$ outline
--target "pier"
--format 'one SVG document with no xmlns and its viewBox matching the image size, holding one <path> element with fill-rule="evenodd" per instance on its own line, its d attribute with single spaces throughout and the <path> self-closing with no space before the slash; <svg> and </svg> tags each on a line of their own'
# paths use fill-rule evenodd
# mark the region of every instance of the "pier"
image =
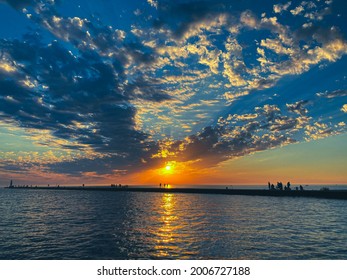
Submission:
<svg viewBox="0 0 347 280">
<path fill-rule="evenodd" d="M 298 190 L 284 191 L 273 190 L 257 189 L 232 189 L 224 188 L 226 189 L 208 188 L 167 188 L 145 187 L 129 187 L 125 188 L 105 187 L 62 187 L 64 186 L 56 187 L 40 187 L 5 187 L 13 190 L 18 189 L 37 191 L 42 190 L 76 191 L 98 191 L 121 192 L 138 192 L 161 193 L 177 193 L 200 194 L 232 195 L 262 196 L 283 197 L 311 197 L 315 198 L 338 199 L 347 199 L 347 190 L 306 190 L 302 191 Z"/>
</svg>

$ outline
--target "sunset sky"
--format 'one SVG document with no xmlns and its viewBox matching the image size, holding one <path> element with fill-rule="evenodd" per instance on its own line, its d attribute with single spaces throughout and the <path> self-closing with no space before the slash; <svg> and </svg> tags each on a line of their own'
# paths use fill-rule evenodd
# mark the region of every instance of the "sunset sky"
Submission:
<svg viewBox="0 0 347 280">
<path fill-rule="evenodd" d="M 160 182 L 187 184 L 265 184 L 269 181 L 289 181 L 296 183 L 347 184 L 347 6 L 344 0 L 281 1 L 219 0 L 192 1 L 130 0 L 0 0 L 0 185 L 7 185 L 12 178 L 15 184 L 108 184 L 112 183 L 135 184 L 156 184 Z"/>
</svg>

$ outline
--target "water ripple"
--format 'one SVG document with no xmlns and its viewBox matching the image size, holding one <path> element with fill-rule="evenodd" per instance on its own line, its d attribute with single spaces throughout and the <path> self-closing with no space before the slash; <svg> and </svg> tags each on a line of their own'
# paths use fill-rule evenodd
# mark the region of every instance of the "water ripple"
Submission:
<svg viewBox="0 0 347 280">
<path fill-rule="evenodd" d="M 7 259 L 346 259 L 347 222 L 346 201 L 308 198 L 232 196 L 196 194 L 128 193 L 108 193 L 98 192 L 23 190 L 0 190 L 0 259 Z"/>
</svg>

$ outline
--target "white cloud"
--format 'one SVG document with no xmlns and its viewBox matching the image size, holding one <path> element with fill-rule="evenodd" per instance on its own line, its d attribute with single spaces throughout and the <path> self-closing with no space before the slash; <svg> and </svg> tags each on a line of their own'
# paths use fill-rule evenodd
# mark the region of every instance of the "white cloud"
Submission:
<svg viewBox="0 0 347 280">
<path fill-rule="evenodd" d="M 274 12 L 277 13 L 281 13 L 282 11 L 286 11 L 289 7 L 291 5 L 291 1 L 287 2 L 289 3 L 283 4 L 275 4 L 273 7 Z"/>
<path fill-rule="evenodd" d="M 230 102 L 231 101 L 233 101 L 239 97 L 241 97 L 249 94 L 249 92 L 247 91 L 243 92 L 238 92 L 234 93 L 230 92 L 226 92 L 224 95 L 225 99 Z"/>
<path fill-rule="evenodd" d="M 285 47 L 279 39 L 272 39 L 266 38 L 268 39 L 262 40 L 261 41 L 260 45 L 275 52 L 277 54 L 285 54 L 290 55 L 294 53 L 294 49 L 293 49 L 289 47 Z M 260 50 L 260 54 L 265 54 L 261 52 Z"/>
<path fill-rule="evenodd" d="M 300 14 L 304 11 L 304 7 L 302 6 L 298 6 L 294 9 L 290 10 L 291 13 L 295 16 Z"/>
<path fill-rule="evenodd" d="M 340 89 L 330 92 L 327 91 L 323 93 L 324 92 L 320 92 L 316 94 L 316 95 L 320 97 L 331 98 L 346 96 L 347 96 L 347 90 L 343 89 Z"/>
<path fill-rule="evenodd" d="M 223 67 L 224 65 L 223 75 L 228 78 L 231 85 L 236 87 L 245 86 L 248 84 L 246 80 L 241 75 L 246 72 L 246 67 L 244 63 L 242 53 L 242 49 L 241 45 L 237 41 L 237 40 L 232 38 L 228 38 L 227 42 L 225 43 L 225 47 L 226 51 L 223 55 Z"/>
</svg>

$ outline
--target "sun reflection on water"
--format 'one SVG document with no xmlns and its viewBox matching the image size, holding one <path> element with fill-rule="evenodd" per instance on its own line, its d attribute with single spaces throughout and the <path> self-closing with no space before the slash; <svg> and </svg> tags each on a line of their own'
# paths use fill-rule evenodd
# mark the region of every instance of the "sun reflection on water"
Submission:
<svg viewBox="0 0 347 280">
<path fill-rule="evenodd" d="M 158 223 L 158 227 L 155 233 L 155 243 L 154 248 L 156 257 L 161 258 L 174 258 L 181 255 L 182 251 L 185 251 L 189 257 L 189 249 L 192 236 L 188 237 L 186 231 L 189 226 L 185 220 L 182 216 L 182 211 L 180 211 L 180 205 L 176 195 L 168 193 L 164 193 L 161 197 L 161 200 L 158 206 L 159 210 Z"/>
<path fill-rule="evenodd" d="M 179 224 L 178 217 L 175 212 L 176 208 L 176 202 L 175 198 L 173 194 L 164 193 L 161 199 L 160 208 L 159 227 L 156 234 L 156 242 L 155 249 L 158 258 L 170 256 L 170 252 L 178 251 L 179 249 L 177 245 L 176 239 L 177 235 L 174 233 L 179 229 L 178 222 Z"/>
</svg>

